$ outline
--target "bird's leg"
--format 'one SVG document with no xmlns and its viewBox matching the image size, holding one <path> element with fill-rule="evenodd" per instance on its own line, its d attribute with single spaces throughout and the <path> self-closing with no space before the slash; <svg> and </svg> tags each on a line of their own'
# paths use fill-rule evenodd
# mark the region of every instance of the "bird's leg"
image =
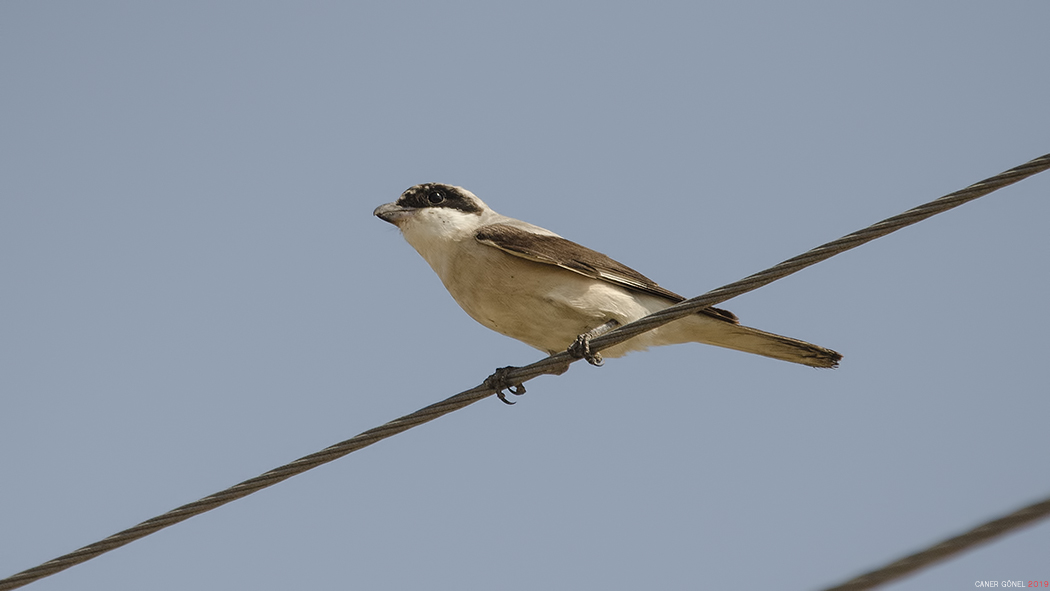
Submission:
<svg viewBox="0 0 1050 591">
<path fill-rule="evenodd" d="M 508 391 L 512 394 L 519 396 L 526 392 L 524 385 L 522 383 L 512 384 L 509 380 L 507 375 L 510 371 L 519 368 L 512 366 L 499 368 L 483 382 L 486 386 L 495 390 L 499 399 L 506 404 L 511 405 L 516 404 L 507 399 L 504 390 Z"/>
<path fill-rule="evenodd" d="M 522 382 L 513 383 L 509 378 L 509 373 L 520 368 L 513 366 L 499 368 L 485 380 L 484 385 L 489 388 L 495 390 L 500 400 L 507 404 L 516 404 L 507 399 L 504 391 L 508 391 L 512 394 L 519 396 L 527 392 Z M 571 364 L 568 360 L 563 362 L 546 368 L 543 373 L 554 375 L 560 375 L 566 372 L 569 368 Z"/>
<path fill-rule="evenodd" d="M 609 320 L 603 324 L 589 331 L 578 336 L 573 344 L 568 347 L 567 352 L 572 356 L 578 359 L 582 358 L 592 365 L 596 366 L 600 366 L 604 363 L 600 352 L 591 353 L 590 344 L 591 339 L 598 337 L 620 326 L 619 322 L 615 320 Z"/>
<path fill-rule="evenodd" d="M 568 347 L 567 352 L 576 359 L 586 359 L 591 365 L 600 366 L 604 363 L 600 352 L 591 352 L 590 341 L 620 326 L 619 322 L 615 320 L 609 320 L 603 324 L 585 333 L 578 335 L 573 344 Z M 498 369 L 484 381 L 484 385 L 496 391 L 498 398 L 503 402 L 509 405 L 516 404 L 506 397 L 505 391 L 517 396 L 525 394 L 526 390 L 523 383 L 512 383 L 507 375 L 518 367 L 508 366 Z M 564 367 L 560 367 L 547 371 L 558 376 L 569 368 L 569 362 L 565 362 Z"/>
</svg>

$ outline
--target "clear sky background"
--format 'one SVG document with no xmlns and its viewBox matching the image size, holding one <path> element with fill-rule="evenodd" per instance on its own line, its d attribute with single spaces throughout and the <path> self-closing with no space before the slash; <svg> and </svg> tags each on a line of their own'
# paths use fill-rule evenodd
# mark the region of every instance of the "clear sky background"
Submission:
<svg viewBox="0 0 1050 591">
<path fill-rule="evenodd" d="M 679 293 L 694 296 L 1050 151 L 1050 5 L 1045 2 L 637 2 L 70 2 L 5 0 L 0 11 L 0 576 L 8 576 L 480 383 L 497 366 L 535 362 L 542 354 L 474 323 L 459 309 L 421 258 L 371 211 L 417 182 L 440 181 L 468 187 L 499 212 L 530 221 L 613 256 Z M 747 324 L 834 348 L 846 355 L 840 370 L 822 371 L 701 345 L 667 347 L 533 381 L 514 408 L 492 398 L 32 585 L 32 589 L 813 589 L 841 581 L 1050 494 L 1049 279 L 1050 174 L 1043 174 L 724 304 Z M 1050 523 L 1042 523 L 907 579 L 891 589 L 968 589 L 978 580 L 1050 579 Z"/>
</svg>

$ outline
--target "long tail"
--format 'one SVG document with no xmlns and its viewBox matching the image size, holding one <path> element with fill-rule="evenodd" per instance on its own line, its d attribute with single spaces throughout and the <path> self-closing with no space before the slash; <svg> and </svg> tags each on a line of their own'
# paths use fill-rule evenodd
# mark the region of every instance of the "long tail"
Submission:
<svg viewBox="0 0 1050 591">
<path fill-rule="evenodd" d="M 738 320 L 732 313 L 718 309 L 711 309 L 670 323 L 602 351 L 604 357 L 619 357 L 631 351 L 645 350 L 650 347 L 691 342 L 697 342 L 727 348 L 818 368 L 834 368 L 843 357 L 838 352 L 800 340 L 767 332 L 739 324 Z"/>
<path fill-rule="evenodd" d="M 760 355 L 772 358 L 819 368 L 835 368 L 842 357 L 838 352 L 800 340 L 771 333 L 734 323 L 699 317 L 703 319 L 704 329 L 693 333 L 694 340 L 704 343 Z"/>
</svg>

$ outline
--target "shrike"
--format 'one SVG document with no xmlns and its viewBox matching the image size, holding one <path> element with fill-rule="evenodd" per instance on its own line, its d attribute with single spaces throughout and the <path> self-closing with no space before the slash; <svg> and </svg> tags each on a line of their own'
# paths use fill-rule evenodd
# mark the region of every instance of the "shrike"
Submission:
<svg viewBox="0 0 1050 591">
<path fill-rule="evenodd" d="M 380 205 L 373 214 L 398 227 L 409 244 L 429 263 L 453 298 L 467 314 L 486 327 L 550 354 L 568 349 L 598 365 L 602 357 L 588 352 L 588 339 L 685 299 L 619 262 L 540 227 L 496 213 L 469 190 L 444 184 L 430 183 L 409 187 L 396 202 Z M 833 368 L 842 357 L 839 353 L 810 343 L 743 326 L 731 312 L 710 307 L 694 315 L 669 323 L 602 351 L 606 357 L 617 357 L 653 346 L 693 342 L 709 344 L 814 367 Z"/>
</svg>

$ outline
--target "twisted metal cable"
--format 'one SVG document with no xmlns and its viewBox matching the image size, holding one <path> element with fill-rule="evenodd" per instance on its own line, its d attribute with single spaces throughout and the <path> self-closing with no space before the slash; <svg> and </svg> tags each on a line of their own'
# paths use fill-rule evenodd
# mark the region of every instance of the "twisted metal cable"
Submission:
<svg viewBox="0 0 1050 591">
<path fill-rule="evenodd" d="M 1041 501 L 1020 509 L 1006 516 L 992 520 L 958 536 L 953 537 L 921 551 L 905 557 L 836 586 L 827 588 L 823 591 L 859 591 L 871 589 L 897 579 L 982 543 L 986 543 L 997 537 L 1050 515 L 1050 497 Z"/>
<path fill-rule="evenodd" d="M 275 469 L 199 500 L 182 506 L 55 559 L 0 580 L 0 591 L 15 589 L 64 570 L 160 530 L 248 495 L 394 435 L 470 405 L 497 392 L 484 383 L 475 387 Z M 1015 168 L 816 248 L 759 273 L 675 305 L 623 326 L 591 341 L 591 351 L 599 351 L 672 321 L 753 290 L 838 254 L 1019 181 L 1050 168 L 1050 153 Z M 511 384 L 519 384 L 545 374 L 560 374 L 576 359 L 564 351 L 524 367 L 509 369 L 505 376 Z"/>
</svg>

